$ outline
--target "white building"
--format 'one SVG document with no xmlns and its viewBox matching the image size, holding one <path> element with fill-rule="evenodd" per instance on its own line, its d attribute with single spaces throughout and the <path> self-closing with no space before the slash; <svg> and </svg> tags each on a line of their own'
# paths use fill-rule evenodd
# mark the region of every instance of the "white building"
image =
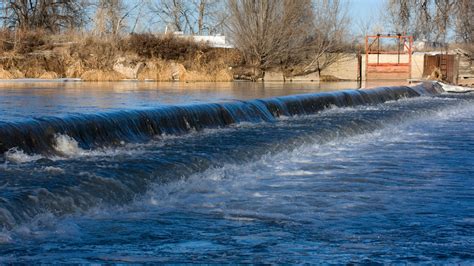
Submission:
<svg viewBox="0 0 474 266">
<path fill-rule="evenodd" d="M 178 37 L 188 38 L 192 39 L 197 42 L 202 42 L 206 43 L 210 46 L 216 48 L 234 48 L 234 46 L 226 42 L 226 37 L 222 35 L 186 35 L 182 33 L 184 32 L 174 32 L 174 35 Z"/>
</svg>

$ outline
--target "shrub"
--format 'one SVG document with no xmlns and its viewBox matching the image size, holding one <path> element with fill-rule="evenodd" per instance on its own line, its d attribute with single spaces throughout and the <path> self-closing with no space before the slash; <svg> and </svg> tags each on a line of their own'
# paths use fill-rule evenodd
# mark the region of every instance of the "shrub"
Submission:
<svg viewBox="0 0 474 266">
<path fill-rule="evenodd" d="M 93 36 L 89 36 L 82 41 L 73 45 L 70 49 L 70 56 L 75 59 L 84 62 L 86 67 L 92 69 L 111 70 L 115 59 L 119 52 L 118 49 L 113 41 L 105 39 L 101 39 L 97 37 Z"/>
<path fill-rule="evenodd" d="M 44 32 L 40 31 L 18 31 L 16 32 L 15 49 L 19 54 L 27 54 L 39 49 L 47 43 Z"/>
<path fill-rule="evenodd" d="M 122 46 L 126 51 L 131 52 L 143 57 L 154 58 L 158 58 L 166 60 L 183 60 L 191 58 L 199 51 L 205 52 L 210 49 L 205 43 L 198 43 L 190 39 L 179 37 L 169 34 L 158 36 L 150 34 L 133 34 L 122 41 Z"/>
<path fill-rule="evenodd" d="M 10 51 L 14 49 L 14 34 L 9 30 L 5 30 L 5 29 L 0 31 L 0 41 L 1 39 L 0 46 L 0 52 L 5 52 Z"/>
</svg>

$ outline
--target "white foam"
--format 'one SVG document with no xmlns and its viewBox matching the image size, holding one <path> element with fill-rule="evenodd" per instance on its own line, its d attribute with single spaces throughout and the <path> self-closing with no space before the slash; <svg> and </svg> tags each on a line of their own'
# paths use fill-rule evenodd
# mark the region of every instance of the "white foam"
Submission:
<svg viewBox="0 0 474 266">
<path fill-rule="evenodd" d="M 13 229 L 9 234 L 10 236 L 19 237 L 26 239 L 39 238 L 50 237 L 54 237 L 58 239 L 67 239 L 74 238 L 78 236 L 80 232 L 79 228 L 77 226 L 76 219 L 68 219 L 68 217 L 64 217 L 63 219 L 58 219 L 54 214 L 50 213 L 44 213 L 34 217 L 30 222 L 21 225 Z"/>
<path fill-rule="evenodd" d="M 29 155 L 20 149 L 16 147 L 10 149 L 4 154 L 7 161 L 17 163 L 25 163 L 35 161 L 44 158 L 40 155 Z"/>
<path fill-rule="evenodd" d="M 10 233 L 8 232 L 0 232 L 0 244 L 5 244 L 13 242 L 13 240 Z"/>
<path fill-rule="evenodd" d="M 438 82 L 442 87 L 444 91 L 449 92 L 464 93 L 469 92 L 473 92 L 474 90 L 474 88 L 470 87 L 459 86 L 451 85 L 439 82 Z"/>
<path fill-rule="evenodd" d="M 56 134 L 55 137 L 55 142 L 53 148 L 62 155 L 70 157 L 73 156 L 81 155 L 85 155 L 87 153 L 82 149 L 80 148 L 77 141 L 71 137 L 67 135 L 60 134 Z"/>
<path fill-rule="evenodd" d="M 87 160 L 87 157 L 113 157 L 119 155 L 132 155 L 137 153 L 147 146 L 151 145 L 155 146 L 158 145 L 156 141 L 150 141 L 150 143 L 142 144 L 143 143 L 133 144 L 128 144 L 123 141 L 119 141 L 121 146 L 110 148 L 111 147 L 93 149 L 89 150 L 83 149 L 79 147 L 79 143 L 73 138 L 67 135 L 57 134 L 54 142 L 53 147 L 61 156 L 53 156 L 49 158 L 52 160 L 62 160 L 65 158 L 76 158 L 83 157 Z M 53 171 L 56 169 L 48 169 Z"/>
<path fill-rule="evenodd" d="M 42 170 L 49 173 L 56 174 L 61 174 L 65 172 L 64 169 L 63 169 L 59 167 L 49 166 L 45 166 L 47 167 L 43 167 Z"/>
<path fill-rule="evenodd" d="M 292 171 L 287 171 L 279 173 L 277 174 L 280 176 L 304 176 L 313 175 L 314 173 L 314 172 L 302 170 L 296 170 Z"/>
<path fill-rule="evenodd" d="M 258 219 L 271 217 L 299 219 L 305 219 L 304 202 L 301 203 L 301 212 L 295 218 L 293 194 L 286 194 L 285 187 L 298 186 L 305 186 L 309 177 L 316 183 L 326 179 L 333 178 L 346 170 L 342 168 L 327 168 L 321 167 L 329 165 L 351 165 L 342 162 L 355 163 L 359 164 L 361 155 L 384 147 L 401 143 L 419 143 L 419 148 L 432 131 L 423 131 L 423 124 L 445 123 L 441 120 L 450 120 L 459 116 L 471 116 L 474 106 L 461 103 L 434 111 L 429 111 L 429 116 L 424 111 L 409 118 L 404 117 L 399 123 L 391 122 L 376 130 L 351 136 L 343 135 L 327 142 L 321 143 L 306 143 L 292 150 L 282 151 L 276 154 L 263 156 L 258 160 L 241 165 L 235 164 L 227 164 L 218 168 L 212 168 L 200 173 L 196 173 L 187 179 L 163 185 L 159 184 L 150 191 L 146 197 L 134 206 L 139 209 L 143 208 L 168 209 L 172 208 L 187 209 L 197 212 L 211 212 L 222 213 L 225 217 L 236 218 L 232 214 L 246 211 L 255 212 L 252 216 L 243 215 L 244 218 Z M 314 169 L 306 170 L 308 164 L 314 164 Z M 343 201 L 341 206 L 349 207 Z"/>
</svg>

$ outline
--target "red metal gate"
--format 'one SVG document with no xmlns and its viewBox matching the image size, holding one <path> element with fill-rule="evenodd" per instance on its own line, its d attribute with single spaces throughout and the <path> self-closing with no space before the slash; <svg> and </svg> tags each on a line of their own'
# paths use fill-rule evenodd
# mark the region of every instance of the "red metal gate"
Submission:
<svg viewBox="0 0 474 266">
<path fill-rule="evenodd" d="M 376 80 L 411 79 L 411 74 L 412 50 L 413 40 L 412 36 L 396 35 L 381 35 L 379 34 L 374 36 L 366 36 L 365 44 L 366 56 L 366 64 L 365 74 L 366 80 Z M 394 46 L 385 46 L 381 45 L 381 39 L 391 39 L 397 42 Z"/>
</svg>

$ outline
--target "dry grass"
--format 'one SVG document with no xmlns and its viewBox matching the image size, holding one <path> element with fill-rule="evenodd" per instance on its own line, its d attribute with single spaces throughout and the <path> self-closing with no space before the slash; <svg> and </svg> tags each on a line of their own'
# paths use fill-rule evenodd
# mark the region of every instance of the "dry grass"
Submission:
<svg viewBox="0 0 474 266">
<path fill-rule="evenodd" d="M 46 71 L 44 68 L 33 65 L 30 67 L 21 66 L 21 67 L 25 72 L 25 77 L 30 78 L 39 78 L 42 74 L 46 72 Z"/>
<path fill-rule="evenodd" d="M 166 61 L 158 59 L 154 59 L 156 60 L 147 61 L 145 66 L 138 74 L 138 79 L 141 80 L 145 80 L 166 81 L 171 81 L 173 80 L 171 68 L 170 63 Z"/>
<path fill-rule="evenodd" d="M 41 79 L 58 79 L 60 76 L 56 73 L 52 71 L 45 71 L 47 72 L 43 72 L 39 77 Z"/>
<path fill-rule="evenodd" d="M 138 79 L 141 80 L 168 81 L 185 81 L 190 82 L 203 81 L 207 81 L 211 82 L 216 81 L 233 81 L 233 75 L 228 66 L 223 66 L 219 69 L 214 66 L 210 67 L 205 65 L 200 68 L 194 67 L 199 70 L 188 70 L 184 65 L 171 61 L 167 61 L 158 59 L 147 62 L 145 67 L 138 75 Z"/>
<path fill-rule="evenodd" d="M 69 78 L 79 78 L 83 75 L 86 70 L 83 65 L 82 61 L 76 60 L 78 61 L 72 62 L 66 67 L 65 74 L 65 76 Z"/>
<path fill-rule="evenodd" d="M 8 71 L 12 74 L 14 79 L 20 79 L 25 78 L 25 74 L 19 70 L 17 69 L 11 69 Z"/>
<path fill-rule="evenodd" d="M 0 79 L 4 79 L 9 80 L 14 78 L 14 76 L 8 71 L 2 68 L 0 68 Z"/>
<path fill-rule="evenodd" d="M 231 81 L 233 80 L 233 76 L 230 70 L 222 69 L 222 70 L 215 72 L 207 73 L 209 72 L 193 71 L 187 71 L 183 78 L 183 81 L 194 82 L 206 81 L 211 82 L 222 82 Z"/>
<path fill-rule="evenodd" d="M 206 44 L 194 42 L 188 39 L 167 35 L 156 36 L 149 34 L 137 34 L 119 39 L 113 38 L 102 38 L 88 34 L 70 32 L 60 35 L 49 35 L 42 32 L 14 32 L 6 30 L 0 32 L 0 63 L 3 67 L 0 71 L 0 78 L 10 79 L 19 78 L 36 78 L 53 79 L 62 77 L 71 78 L 80 78 L 90 81 L 106 81 L 119 80 L 125 78 L 122 74 L 113 71 L 114 65 L 120 57 L 132 61 L 145 63 L 145 67 L 138 72 L 138 80 L 175 81 L 227 81 L 232 80 L 232 74 L 228 67 L 240 63 L 240 53 L 235 50 L 210 48 Z"/>
<path fill-rule="evenodd" d="M 73 60 L 82 62 L 85 68 L 90 69 L 108 70 L 112 70 L 113 65 L 116 58 L 121 55 L 114 42 L 111 42 L 106 40 L 102 40 L 94 36 L 90 36 L 81 42 L 75 44 L 71 46 L 70 52 L 69 56 L 74 59 Z"/>
</svg>

